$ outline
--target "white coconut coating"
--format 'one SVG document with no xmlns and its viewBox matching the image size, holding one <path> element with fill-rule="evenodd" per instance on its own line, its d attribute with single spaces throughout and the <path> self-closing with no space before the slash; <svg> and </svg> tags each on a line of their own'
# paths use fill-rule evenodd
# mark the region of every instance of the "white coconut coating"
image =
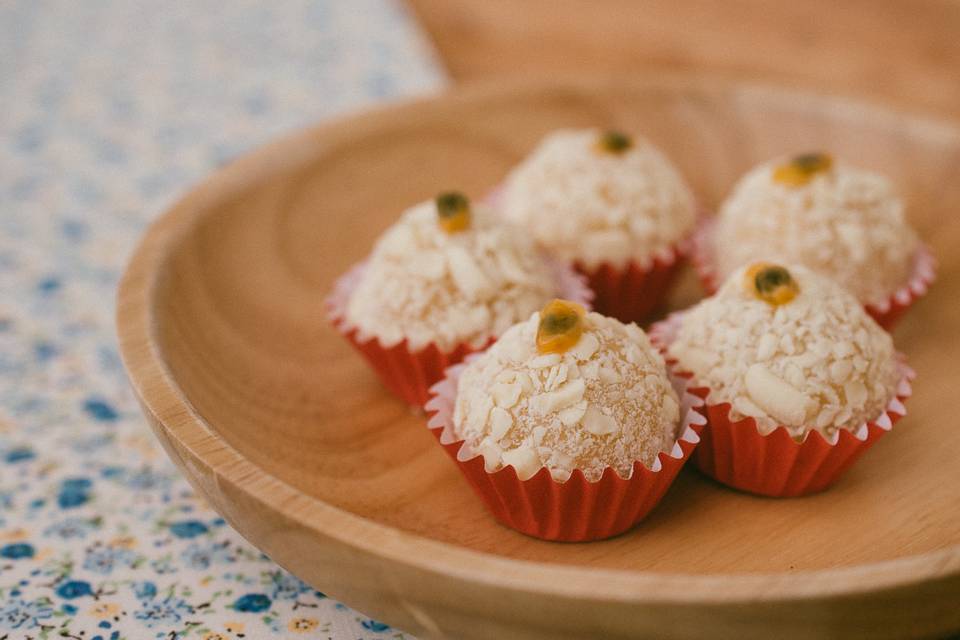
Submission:
<svg viewBox="0 0 960 640">
<path fill-rule="evenodd" d="M 917 235 L 905 220 L 903 203 L 890 181 L 883 176 L 838 162 L 829 170 L 818 174 L 805 184 L 797 186 L 780 183 L 773 178 L 776 167 L 789 159 L 782 158 L 754 168 L 741 179 L 720 209 L 716 227 L 714 252 L 718 272 L 723 279 L 744 263 L 760 259 L 802 264 L 834 279 L 866 304 L 883 302 L 909 280 L 919 244 Z"/>
<path fill-rule="evenodd" d="M 657 253 L 668 251 L 692 230 L 696 216 L 694 197 L 679 173 L 656 147 L 639 137 L 632 137 L 632 146 L 621 153 L 605 152 L 598 148 L 599 130 L 559 130 L 547 136 L 527 159 L 514 169 L 507 178 L 502 196 L 502 212 L 510 220 L 522 226 L 538 243 L 560 259 L 579 262 L 591 269 L 605 262 L 621 268 L 632 260 L 647 265 Z"/>
<path fill-rule="evenodd" d="M 766 435 L 782 424 L 798 440 L 815 428 L 830 440 L 839 428 L 855 431 L 864 423 L 878 418 L 893 397 L 899 381 L 899 371 L 892 338 L 865 313 L 861 304 L 838 284 L 799 265 L 785 265 L 800 291 L 794 299 L 778 306 L 755 297 L 746 267 L 736 270 L 713 297 L 703 300 L 683 314 L 677 334 L 668 349 L 669 354 L 677 359 L 679 368 L 693 373 L 695 382 L 711 389 L 711 404 L 732 403 L 731 417 L 736 420 L 749 416 L 755 418 L 760 432 Z"/>
<path fill-rule="evenodd" d="M 360 281 L 350 296 L 346 311 L 346 320 L 367 335 L 376 336 L 387 347 L 406 339 L 410 350 L 415 351 L 431 343 L 447 351 L 464 342 L 478 348 L 529 315 L 558 294 L 554 271 L 526 234 L 500 221 L 489 209 L 477 203 L 472 206 L 470 227 L 451 234 L 439 227 L 435 201 L 427 201 L 411 208 L 381 236 L 374 247 Z"/>
<path fill-rule="evenodd" d="M 650 468 L 660 451 L 669 452 L 675 443 L 680 422 L 678 397 L 669 380 L 662 357 L 652 348 L 646 335 L 634 324 L 626 325 L 593 312 L 584 316 L 584 331 L 576 344 L 564 353 L 540 354 L 535 346 L 540 313 L 534 313 L 528 320 L 509 329 L 493 346 L 466 367 L 459 379 L 454 416 L 454 433 L 483 455 L 488 472 L 512 464 L 521 479 L 529 478 L 545 465 L 556 481 L 566 481 L 574 469 L 581 469 L 588 481 L 598 480 L 608 465 L 622 477 L 630 477 L 635 460 Z"/>
</svg>

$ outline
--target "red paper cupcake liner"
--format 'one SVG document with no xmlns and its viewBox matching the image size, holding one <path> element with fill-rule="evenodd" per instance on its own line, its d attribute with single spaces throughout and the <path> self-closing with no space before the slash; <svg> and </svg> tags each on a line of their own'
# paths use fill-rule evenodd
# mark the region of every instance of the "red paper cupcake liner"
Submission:
<svg viewBox="0 0 960 640">
<path fill-rule="evenodd" d="M 735 420 L 730 417 L 731 404 L 727 402 L 715 404 L 710 402 L 710 388 L 693 385 L 689 391 L 703 399 L 704 404 L 700 409 L 706 415 L 707 425 L 702 434 L 702 442 L 694 453 L 694 462 L 700 471 L 726 485 L 747 492 L 770 497 L 795 497 L 821 492 L 837 482 L 859 457 L 907 413 L 903 403 L 912 393 L 911 382 L 915 376 L 900 354 L 901 378 L 894 396 L 878 419 L 863 424 L 855 431 L 839 429 L 833 441 L 828 440 L 819 432 L 812 429 L 801 443 L 793 439 L 786 428 L 781 426 L 765 436 L 760 433 L 753 417 Z M 652 342 L 667 356 L 666 349 L 673 339 L 681 313 L 672 315 L 652 328 L 650 334 Z M 678 370 L 678 374 L 689 379 L 692 373 Z M 676 366 L 676 359 L 668 359 L 668 365 Z"/>
<path fill-rule="evenodd" d="M 910 306 L 919 299 L 924 296 L 935 279 L 936 269 L 936 261 L 928 247 L 921 244 L 914 257 L 910 279 L 886 300 L 878 304 L 865 304 L 865 309 L 881 327 L 888 331 L 893 329 Z M 702 221 L 698 226 L 691 239 L 690 259 L 697 273 L 702 286 L 709 295 L 715 294 L 722 281 L 716 270 L 713 249 L 713 234 L 716 220 L 709 218 Z"/>
<path fill-rule="evenodd" d="M 606 262 L 590 269 L 580 262 L 574 263 L 574 268 L 587 277 L 588 282 L 595 295 L 594 306 L 597 311 L 626 323 L 633 322 L 640 323 L 651 315 L 656 308 L 663 303 L 680 270 L 686 253 L 686 243 L 681 243 L 654 256 L 647 264 L 633 261 L 624 266 L 615 266 Z"/>
<path fill-rule="evenodd" d="M 433 343 L 415 351 L 410 350 L 406 340 L 392 345 L 385 345 L 376 337 L 367 335 L 346 320 L 346 308 L 350 295 L 360 281 L 366 263 L 360 263 L 352 268 L 336 282 L 333 291 L 326 301 L 329 319 L 335 327 L 365 359 L 389 391 L 411 406 L 421 407 L 428 401 L 430 386 L 442 379 L 447 368 L 460 362 L 468 355 L 485 349 L 495 341 L 494 336 L 480 346 L 462 342 L 449 350 L 443 350 Z M 569 268 L 561 265 L 553 265 L 559 289 L 563 297 L 580 303 L 589 309 L 593 295 L 582 277 Z"/>
<path fill-rule="evenodd" d="M 925 295 L 936 276 L 936 260 L 927 245 L 921 245 L 915 254 L 912 272 L 909 281 L 886 300 L 879 304 L 869 304 L 865 306 L 868 313 L 877 321 L 880 326 L 889 331 L 893 329 L 907 310 L 919 299 Z"/>
<path fill-rule="evenodd" d="M 682 392 L 684 418 L 679 439 L 669 453 L 661 452 L 650 470 L 640 462 L 635 462 L 629 478 L 622 478 L 611 468 L 605 469 L 600 479 L 591 483 L 578 468 L 565 483 L 554 480 L 546 467 L 527 480 L 520 480 L 512 465 L 492 472 L 486 470 L 483 456 L 473 450 L 462 440 L 457 439 L 453 431 L 453 413 L 458 379 L 466 363 L 448 369 L 445 378 L 431 389 L 433 396 L 425 406 L 430 416 L 428 427 L 460 470 L 477 495 L 496 519 L 506 526 L 530 536 L 550 541 L 581 542 L 605 539 L 622 533 L 636 525 L 657 505 L 696 446 L 705 420 L 693 407 L 701 403 L 699 398 L 685 392 L 685 380 L 674 380 Z"/>
</svg>

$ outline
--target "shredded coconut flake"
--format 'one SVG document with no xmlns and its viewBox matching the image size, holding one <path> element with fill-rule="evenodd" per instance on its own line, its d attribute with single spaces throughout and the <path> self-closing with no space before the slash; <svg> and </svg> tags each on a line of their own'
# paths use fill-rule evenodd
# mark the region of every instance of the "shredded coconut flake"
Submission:
<svg viewBox="0 0 960 640">
<path fill-rule="evenodd" d="M 645 264 L 656 254 L 668 250 L 691 231 L 695 221 L 695 206 L 692 194 L 677 171 L 657 148 L 641 138 L 635 138 L 631 149 L 619 154 L 605 154 L 596 149 L 599 130 L 559 130 L 546 137 L 532 155 L 516 168 L 507 179 L 503 196 L 503 211 L 507 218 L 523 226 L 542 246 L 563 260 L 580 261 L 590 268 L 606 262 L 621 266 L 632 260 Z"/>
<path fill-rule="evenodd" d="M 676 441 L 680 415 L 677 396 L 669 381 L 663 360 L 640 329 L 594 313 L 587 314 L 585 331 L 576 345 L 563 354 L 539 355 L 535 345 L 540 313 L 534 313 L 528 321 L 515 325 L 461 373 L 454 415 L 454 432 L 484 456 L 488 471 L 512 464 L 524 480 L 546 465 L 556 480 L 565 481 L 576 467 L 582 470 L 588 480 L 596 481 L 608 465 L 624 478 L 629 476 L 637 459 L 650 468 L 660 451 L 670 451 Z M 614 373 L 612 380 L 601 375 L 600 370 Z"/>
</svg>

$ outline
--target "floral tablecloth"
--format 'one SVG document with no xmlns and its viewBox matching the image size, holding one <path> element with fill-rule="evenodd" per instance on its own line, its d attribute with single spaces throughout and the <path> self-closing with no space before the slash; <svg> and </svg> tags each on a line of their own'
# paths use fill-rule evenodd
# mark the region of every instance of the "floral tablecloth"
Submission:
<svg viewBox="0 0 960 640">
<path fill-rule="evenodd" d="M 0 8 L 0 637 L 108 640 L 150 638 L 256 639 L 288 636 L 341 639 L 410 637 L 330 599 L 281 569 L 247 543 L 195 495 L 155 443 L 131 393 L 119 360 L 113 326 L 113 301 L 120 272 L 145 225 L 190 184 L 240 152 L 291 128 L 379 99 L 439 88 L 443 78 L 415 24 L 395 0 L 176 1 L 116 0 L 68 1 L 6 0 Z"/>
</svg>

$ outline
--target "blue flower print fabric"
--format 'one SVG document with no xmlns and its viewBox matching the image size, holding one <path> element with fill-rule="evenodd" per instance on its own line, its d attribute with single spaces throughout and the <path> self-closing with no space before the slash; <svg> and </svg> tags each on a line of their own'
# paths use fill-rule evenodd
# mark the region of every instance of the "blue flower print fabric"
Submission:
<svg viewBox="0 0 960 640">
<path fill-rule="evenodd" d="M 188 187 L 234 156 L 279 134 L 379 100 L 437 89 L 443 78 L 416 27 L 397 0 L 330 0 L 149 2 L 145 0 L 107 0 L 92 2 L 9 0 L 0 4 L 0 439 L 0 639 L 156 640 L 297 637 L 341 640 L 410 637 L 339 603 L 285 572 L 236 534 L 182 479 L 150 434 L 122 370 L 113 329 L 113 299 L 122 268 L 147 224 Z"/>
</svg>

